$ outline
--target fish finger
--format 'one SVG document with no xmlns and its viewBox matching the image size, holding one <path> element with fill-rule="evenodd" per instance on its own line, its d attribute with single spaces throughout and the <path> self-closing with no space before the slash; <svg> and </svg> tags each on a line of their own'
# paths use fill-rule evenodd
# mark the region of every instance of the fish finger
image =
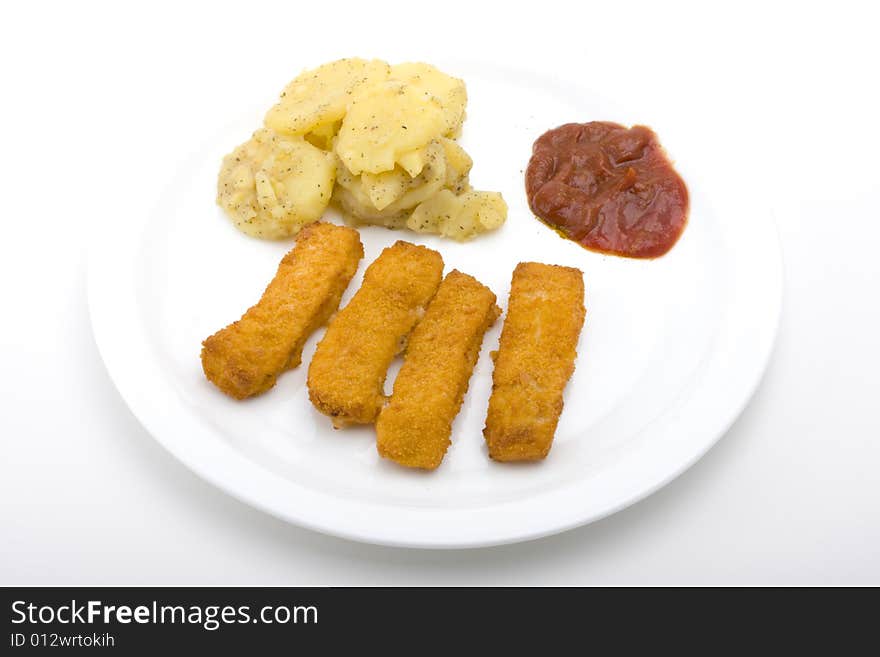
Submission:
<svg viewBox="0 0 880 657">
<path fill-rule="evenodd" d="M 485 332 L 495 321 L 500 313 L 494 292 L 470 276 L 454 269 L 441 283 L 423 318 L 413 331 L 408 343 L 404 362 L 395 382 L 390 400 L 380 413 L 376 424 L 378 453 L 404 466 L 432 470 L 439 466 L 449 446 L 452 423 L 459 411 L 478 357 Z"/>
<path fill-rule="evenodd" d="M 551 447 L 560 414 L 563 408 L 563 390 L 573 372 L 578 340 L 585 316 L 583 276 L 579 269 L 538 263 L 519 263 L 513 274 L 507 314 L 503 326 L 498 350 L 494 357 L 493 385 L 484 432 L 490 458 L 499 461 L 526 461 L 544 459 Z"/>
<path fill-rule="evenodd" d="M 439 253 L 425 247 L 399 241 L 387 249 L 367 268 L 362 285 L 347 306 L 336 315 L 319 344 L 309 367 L 307 380 L 310 399 L 317 410 L 330 417 L 337 428 L 355 423 L 366 424 L 374 422 L 385 400 L 383 388 L 388 368 L 395 356 L 403 350 L 410 332 L 424 313 L 424 309 L 435 293 L 442 277 L 443 261 Z"/>
<path fill-rule="evenodd" d="M 341 297 L 354 274 L 363 255 L 363 248 L 356 229 L 319 222 L 305 227 L 299 234 L 295 246 L 282 260 L 274 277 L 267 287 L 258 303 L 252 307 L 237 321 L 204 340 L 200 358 L 207 378 L 226 394 L 237 399 L 244 399 L 264 392 L 272 387 L 281 373 L 300 364 L 304 343 L 315 330 L 326 323 L 338 307 Z"/>
</svg>

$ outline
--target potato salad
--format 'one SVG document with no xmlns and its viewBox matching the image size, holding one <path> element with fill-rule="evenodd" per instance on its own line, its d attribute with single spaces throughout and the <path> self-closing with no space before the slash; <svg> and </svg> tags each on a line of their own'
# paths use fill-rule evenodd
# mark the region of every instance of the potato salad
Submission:
<svg viewBox="0 0 880 657">
<path fill-rule="evenodd" d="M 473 190 L 468 180 L 473 161 L 457 142 L 465 117 L 467 94 L 464 82 L 424 63 L 406 63 L 392 66 L 381 60 L 342 59 L 302 73 L 285 87 L 278 102 L 266 114 L 263 127 L 224 158 L 218 181 L 217 201 L 238 229 L 253 237 L 279 239 L 296 235 L 303 226 L 318 220 L 332 201 L 350 223 L 379 225 L 466 240 L 504 224 L 508 207 L 499 193 Z"/>
</svg>

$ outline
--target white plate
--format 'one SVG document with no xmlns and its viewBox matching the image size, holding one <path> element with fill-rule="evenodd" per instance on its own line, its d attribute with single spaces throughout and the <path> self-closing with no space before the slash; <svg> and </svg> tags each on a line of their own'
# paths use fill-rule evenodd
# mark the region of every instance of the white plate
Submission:
<svg viewBox="0 0 880 657">
<path fill-rule="evenodd" d="M 247 402 L 229 400 L 204 379 L 199 360 L 200 340 L 240 316 L 259 296 L 291 242 L 268 244 L 237 233 L 214 203 L 215 181 L 221 157 L 259 125 L 262 107 L 221 132 L 182 165 L 152 214 L 107 225 L 89 260 L 89 303 L 97 343 L 111 376 L 130 408 L 156 439 L 196 473 L 241 500 L 296 524 L 352 539 L 390 545 L 447 548 L 492 545 L 535 538 L 591 522 L 646 497 L 689 467 L 717 441 L 744 407 L 766 366 L 775 334 L 781 299 L 781 266 L 776 231 L 766 209 L 722 179 L 712 180 L 712 162 L 688 160 L 690 136 L 659 134 L 690 187 L 692 206 L 689 226 L 672 252 L 657 261 L 636 261 L 594 254 L 562 239 L 530 215 L 521 178 L 534 139 L 545 130 L 565 122 L 610 119 L 625 123 L 645 121 L 645 115 L 613 107 L 590 92 L 548 78 L 471 64 L 446 68 L 467 80 L 470 99 L 463 143 L 475 160 L 472 181 L 478 188 L 502 191 L 511 208 L 504 228 L 466 244 L 375 228 L 361 230 L 366 256 L 342 303 L 358 288 L 364 267 L 395 239 L 407 239 L 439 249 L 447 265 L 474 275 L 495 291 L 504 310 L 512 271 L 517 261 L 532 260 L 575 266 L 584 270 L 588 313 L 554 446 L 545 462 L 526 465 L 497 464 L 488 459 L 481 434 L 491 382 L 489 351 L 497 347 L 501 321 L 488 333 L 444 462 L 434 474 L 406 470 L 377 457 L 372 427 L 336 431 L 309 405 L 304 384 L 307 366 L 321 331 L 307 343 L 301 367 L 282 376 L 274 390 Z M 389 374 L 389 388 L 399 364 Z"/>
</svg>

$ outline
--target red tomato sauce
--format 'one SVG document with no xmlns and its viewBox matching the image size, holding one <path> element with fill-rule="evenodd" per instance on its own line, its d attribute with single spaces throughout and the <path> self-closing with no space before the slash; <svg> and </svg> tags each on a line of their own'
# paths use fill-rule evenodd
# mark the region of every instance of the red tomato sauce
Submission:
<svg viewBox="0 0 880 657">
<path fill-rule="evenodd" d="M 644 126 L 625 127 L 611 122 L 592 122 L 582 124 L 570 123 L 548 131 L 535 142 L 525 177 L 528 202 L 535 215 L 566 237 L 591 250 L 633 258 L 654 258 L 664 255 L 673 247 L 685 228 L 689 206 L 688 190 L 651 129 Z"/>
</svg>

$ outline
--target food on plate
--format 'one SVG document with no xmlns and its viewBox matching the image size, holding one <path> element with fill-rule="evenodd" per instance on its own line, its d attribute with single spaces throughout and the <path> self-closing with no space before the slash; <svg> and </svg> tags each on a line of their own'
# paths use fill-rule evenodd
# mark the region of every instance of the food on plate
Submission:
<svg viewBox="0 0 880 657">
<path fill-rule="evenodd" d="M 224 158 L 218 180 L 217 201 L 239 230 L 251 236 L 272 239 L 285 238 L 296 234 L 302 227 L 319 219 L 330 201 L 336 173 L 336 162 L 333 156 L 300 137 L 282 136 L 264 127 L 255 132 L 252 138 L 238 147 Z"/>
<path fill-rule="evenodd" d="M 592 122 L 582 124 L 570 123 L 548 131 L 536 140 L 525 176 L 528 201 L 533 213 L 564 236 L 591 250 L 634 258 L 652 258 L 662 256 L 672 248 L 684 230 L 688 218 L 689 198 L 686 186 L 662 148 L 656 134 L 645 126 L 626 127 L 612 122 Z"/>
<path fill-rule="evenodd" d="M 352 98 L 338 135 L 335 150 L 343 165 L 355 176 L 363 172 L 378 173 L 392 170 L 402 157 L 409 153 L 416 153 L 430 142 L 442 135 L 446 124 L 441 106 L 431 97 L 412 85 L 397 81 L 389 80 L 380 84 L 365 88 Z"/>
<path fill-rule="evenodd" d="M 391 67 L 389 79 L 383 84 L 363 88 L 356 94 L 342 123 L 335 147 L 338 158 L 338 182 L 333 199 L 348 219 L 357 224 L 373 224 L 395 229 L 402 228 L 465 240 L 498 227 L 506 220 L 507 206 L 499 193 L 474 192 L 468 181 L 473 161 L 452 138 L 460 134 L 467 98 L 464 83 L 427 64 L 408 63 Z M 445 209 L 454 206 L 456 215 L 465 204 L 469 209 L 461 221 L 450 220 Z M 481 204 L 485 207 L 482 212 L 471 209 Z"/>
<path fill-rule="evenodd" d="M 338 307 L 341 297 L 357 269 L 364 252 L 357 231 L 351 228 L 320 222 L 310 225 L 299 234 L 295 247 L 283 258 L 274 277 L 258 302 L 237 321 L 207 338 L 203 343 L 201 358 L 205 376 L 226 394 L 238 399 L 254 396 L 271 388 L 281 373 L 300 364 L 303 346 L 308 337 L 319 327 L 325 324 Z"/>
<path fill-rule="evenodd" d="M 318 346 L 309 367 L 307 381 L 310 400 L 319 411 L 331 417 L 335 427 L 339 428 L 354 423 L 365 424 L 374 422 L 385 400 L 383 388 L 387 370 L 394 357 L 404 349 L 409 336 L 440 284 L 444 265 L 440 254 L 428 248 L 400 241 L 386 248 L 366 270 L 362 285 L 348 304 L 335 316 Z"/>
<path fill-rule="evenodd" d="M 415 232 L 435 233 L 461 240 L 467 239 L 475 235 L 498 227 L 505 221 L 507 207 L 499 193 L 470 190 L 457 195 L 449 190 L 441 190 L 435 195 L 419 204 L 407 220 L 406 226 Z"/>
<path fill-rule="evenodd" d="M 323 140 L 335 133 L 346 112 L 352 96 L 358 89 L 386 80 L 390 71 L 389 64 L 380 60 L 369 61 L 358 58 L 347 58 L 328 63 L 311 70 L 304 71 L 286 86 L 278 103 L 270 109 L 265 118 L 265 126 L 284 135 L 305 136 L 312 134 L 322 135 Z"/>
<path fill-rule="evenodd" d="M 381 225 L 391 228 L 402 228 L 417 206 L 444 189 L 464 190 L 471 161 L 455 143 L 448 140 L 434 141 L 426 147 L 425 159 L 426 163 L 414 179 L 399 167 L 383 174 L 354 176 L 344 167 L 339 168 L 338 183 L 334 191 L 334 199 L 349 217 L 359 217 L 356 223 Z"/>
<path fill-rule="evenodd" d="M 574 268 L 530 262 L 518 264 L 513 273 L 507 313 L 503 326 L 498 350 L 494 357 L 493 383 L 484 433 L 490 457 L 498 461 L 526 461 L 544 459 L 550 450 L 559 417 L 563 408 L 563 390 L 573 371 L 577 344 L 585 316 L 583 276 L 581 271 Z"/>
<path fill-rule="evenodd" d="M 465 117 L 467 98 L 465 83 L 426 63 L 405 63 L 392 66 L 382 60 L 342 59 L 303 73 L 286 86 L 279 100 L 264 117 L 265 127 L 225 158 L 218 182 L 218 202 L 239 229 L 252 236 L 270 239 L 290 237 L 305 225 L 320 218 L 331 198 L 350 222 L 435 233 L 463 240 L 500 226 L 506 220 L 507 206 L 499 193 L 474 192 L 468 180 L 473 161 L 456 141 Z M 462 228 L 438 215 L 409 221 L 419 206 L 442 193 L 442 197 L 467 195 L 458 203 L 444 199 L 442 206 L 473 206 L 475 197 L 491 208 L 491 213 L 468 210 Z"/>
<path fill-rule="evenodd" d="M 449 446 L 452 423 L 459 411 L 478 357 L 485 332 L 495 321 L 500 313 L 494 293 L 471 276 L 453 270 L 441 283 L 422 320 L 418 323 L 408 341 L 404 363 L 394 383 L 393 392 L 388 403 L 381 411 L 376 422 L 378 453 L 404 466 L 431 470 L 439 466 Z"/>
<path fill-rule="evenodd" d="M 459 134 L 464 120 L 467 101 L 466 86 L 462 80 L 446 75 L 433 66 L 423 63 L 404 63 L 392 67 L 390 77 L 406 83 L 418 89 L 424 94 L 433 98 L 441 107 L 443 114 L 445 126 L 444 136 L 455 137 Z"/>
</svg>

